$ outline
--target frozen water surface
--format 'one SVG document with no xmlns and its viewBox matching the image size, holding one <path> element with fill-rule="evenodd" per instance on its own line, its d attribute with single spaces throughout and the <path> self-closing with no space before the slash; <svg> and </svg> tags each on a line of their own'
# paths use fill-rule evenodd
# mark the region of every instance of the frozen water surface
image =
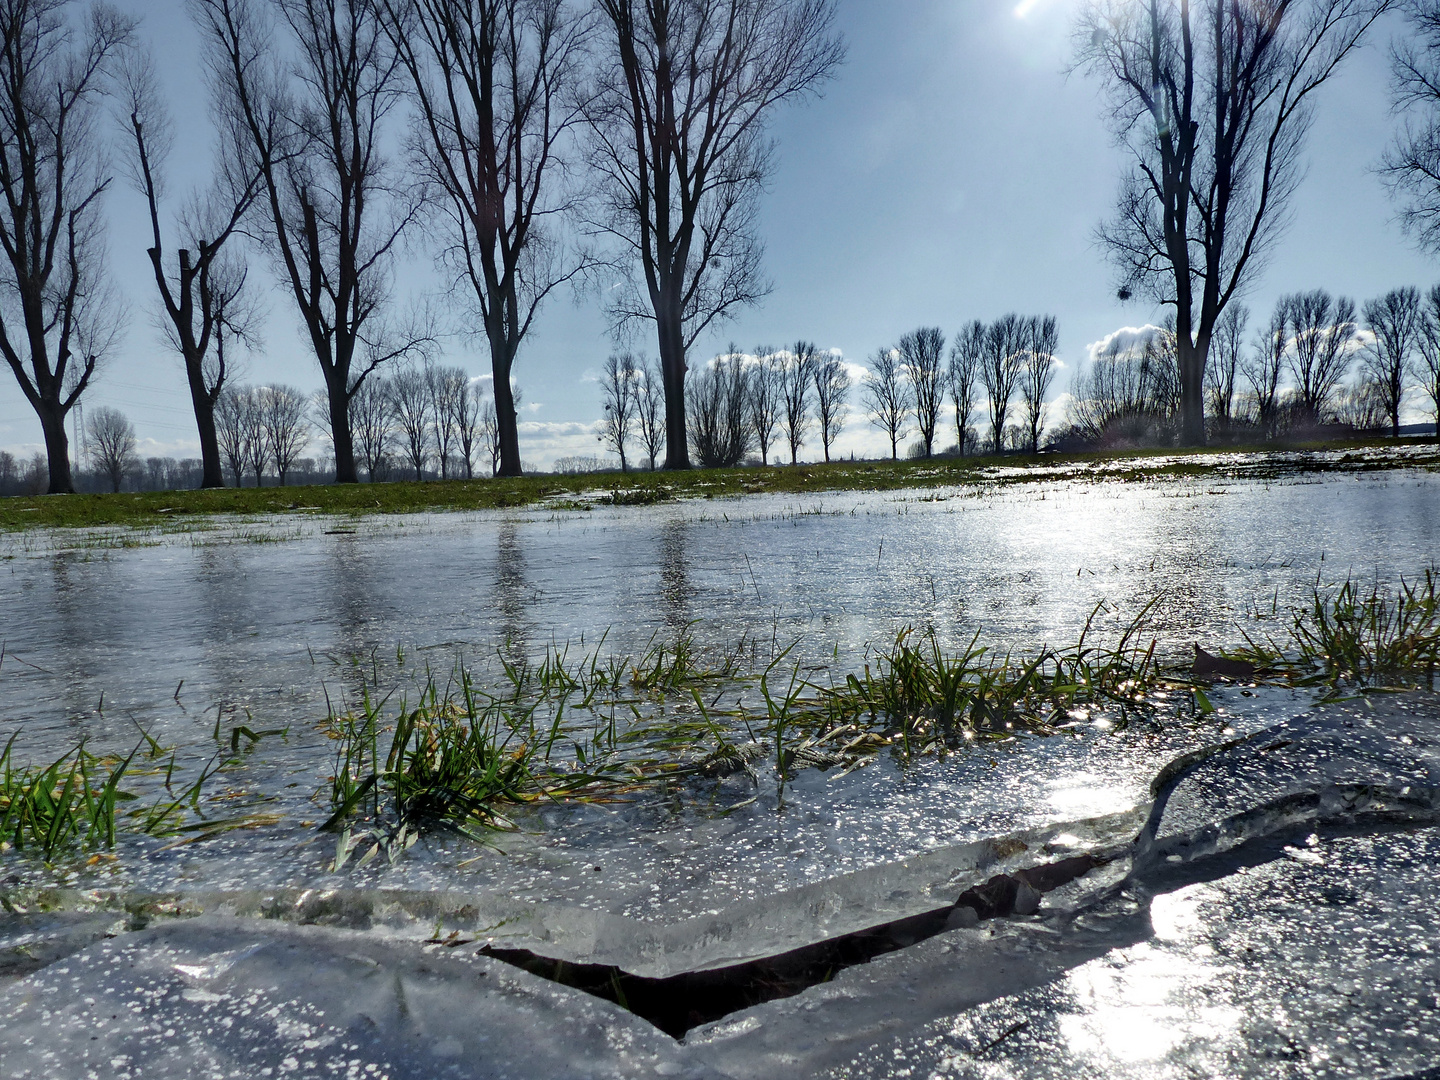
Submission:
<svg viewBox="0 0 1440 1080">
<path fill-rule="evenodd" d="M 492 851 L 458 840 L 426 839 L 395 864 L 329 873 L 334 841 L 312 827 L 329 812 L 313 798 L 334 760 L 318 721 L 356 685 L 352 656 L 402 683 L 426 665 L 443 675 L 460 655 L 481 675 L 496 644 L 536 653 L 552 642 L 625 654 L 688 628 L 702 647 L 796 641 L 795 658 L 839 673 L 860 668 L 905 625 L 932 626 L 946 643 L 981 639 L 1017 649 L 1070 642 L 1101 599 L 1123 624 L 1151 600 L 1162 651 L 1235 643 L 1241 629 L 1266 631 L 1317 580 L 1411 574 L 1434 561 L 1436 477 L 1396 470 L 1256 480 L 1056 481 L 1000 489 L 706 500 L 651 508 L 237 522 L 194 534 L 33 533 L 0 538 L 0 723 L 31 761 L 55 756 L 85 736 L 94 748 L 130 748 L 137 721 L 193 764 L 213 752 L 213 726 L 290 727 L 288 738 L 263 738 L 224 779 L 239 806 L 276 815 L 275 824 L 179 848 L 128 838 L 112 860 L 51 874 L 12 854 L 0 856 L 1 890 L 26 913 L 0 917 L 0 1073 L 7 1075 L 258 1075 L 322 1069 L 330 1075 L 807 1075 L 1367 1075 L 1368 1046 L 1392 1048 L 1397 1073 L 1436 1057 L 1435 972 L 1419 944 L 1436 941 L 1430 915 L 1413 911 L 1435 843 L 1431 831 L 1395 832 L 1394 821 L 1424 820 L 1433 783 L 1433 700 L 1386 712 L 1390 729 L 1356 733 L 1354 711 L 1295 721 L 1309 700 L 1287 691 L 1215 694 L 1221 714 L 1163 728 L 1014 741 L 903 768 L 886 758 L 846 776 L 803 770 L 779 805 L 764 773 L 749 805 L 712 807 L 698 796 L 534 811 Z M 1148 841 L 1126 886 L 1128 862 L 1033 916 L 950 933 L 842 974 L 833 983 L 693 1031 L 682 1046 L 619 1008 L 463 950 L 422 947 L 436 927 L 656 976 L 759 956 L 936 907 L 993 872 L 1129 842 L 1149 817 Z M 1349 1044 L 1304 1012 L 1306 949 L 1322 951 L 1338 986 L 1364 982 L 1370 955 L 1394 976 L 1406 1023 L 1389 1025 L 1375 992 L 1361 992 Z M 1167 760 L 1264 729 L 1266 733 L 1186 772 L 1152 811 L 1150 784 Z M 1349 834 L 1334 825 L 1255 856 L 1280 831 L 1371 812 L 1364 786 L 1390 791 L 1395 803 Z M 1265 954 L 1277 977 L 1258 981 L 1228 951 L 1276 936 L 1297 946 Z M 1123 1005 L 1161 1035 L 1117 1050 L 1113 1008 Z M 137 1020 L 99 1022 L 112 997 Z M 1342 885 L 1355 900 L 1327 906 L 1314 898 Z M 1310 1056 L 1286 1058 L 1281 1028 Z"/>
</svg>

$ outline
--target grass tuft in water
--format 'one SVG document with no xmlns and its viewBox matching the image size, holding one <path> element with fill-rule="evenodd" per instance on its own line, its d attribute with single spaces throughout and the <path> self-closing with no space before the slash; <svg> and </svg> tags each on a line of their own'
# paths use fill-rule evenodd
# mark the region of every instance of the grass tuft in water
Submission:
<svg viewBox="0 0 1440 1080">
<path fill-rule="evenodd" d="M 37 850 L 48 862 L 57 854 L 73 847 L 114 847 L 116 832 L 116 808 L 118 803 L 134 798 L 118 787 L 135 753 L 109 765 L 87 752 L 83 743 L 45 767 L 17 767 L 11 757 L 18 734 L 12 735 L 0 755 L 0 844 L 19 850 Z"/>
<path fill-rule="evenodd" d="M 1374 688 L 1409 685 L 1421 680 L 1432 686 L 1440 652 L 1440 574 L 1430 567 L 1420 577 L 1388 589 L 1377 582 L 1365 588 L 1349 578 L 1337 587 L 1313 586 L 1309 603 L 1293 614 L 1288 643 L 1280 644 L 1270 637 L 1261 642 L 1247 635 L 1245 648 L 1232 655 L 1299 684 L 1349 684 Z"/>
</svg>

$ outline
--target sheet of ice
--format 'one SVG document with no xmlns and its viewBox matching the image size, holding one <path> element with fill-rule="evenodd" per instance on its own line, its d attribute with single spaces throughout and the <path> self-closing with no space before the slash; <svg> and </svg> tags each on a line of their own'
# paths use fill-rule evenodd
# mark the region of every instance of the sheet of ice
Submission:
<svg viewBox="0 0 1440 1080">
<path fill-rule="evenodd" d="M 0 1064 L 7 1076 L 356 1075 L 559 1078 L 579 1076 L 836 1077 L 1115 1077 L 1160 1080 L 1198 1075 L 1368 1078 L 1440 1066 L 1440 911 L 1434 903 L 1434 867 L 1440 856 L 1440 791 L 1426 774 L 1440 727 L 1440 698 L 1415 694 L 1369 710 L 1362 704 L 1331 706 L 1171 776 L 1154 818 L 1165 829 L 1165 794 L 1188 805 L 1188 829 L 1168 828 L 1167 844 L 1132 866 L 1126 857 L 1048 897 L 1038 914 L 954 930 L 838 974 L 834 980 L 702 1026 L 677 1043 L 617 1007 L 472 954 L 475 942 L 451 949 L 332 928 L 212 915 L 157 924 L 81 950 L 14 983 L 0 998 Z M 769 916 L 792 919 L 796 939 L 812 933 L 820 896 L 812 889 L 771 897 Z M 618 920 L 595 928 L 619 943 L 596 941 L 593 955 L 638 948 Z M 1047 852 L 996 843 L 986 867 Z M 880 896 L 886 876 L 857 877 L 850 899 Z M 900 893 L 918 880 L 913 867 L 895 868 Z M 1361 789 L 1362 798 L 1330 800 L 1302 796 Z M 736 924 L 756 918 L 743 903 L 735 907 Z"/>
</svg>

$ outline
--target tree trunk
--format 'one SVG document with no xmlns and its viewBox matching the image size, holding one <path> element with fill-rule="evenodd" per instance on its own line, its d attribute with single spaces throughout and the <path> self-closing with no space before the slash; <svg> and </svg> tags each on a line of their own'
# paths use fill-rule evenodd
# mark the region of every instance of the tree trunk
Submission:
<svg viewBox="0 0 1440 1080">
<path fill-rule="evenodd" d="M 186 356 L 185 361 L 192 405 L 196 420 L 202 457 L 202 475 L 201 488 L 224 488 L 224 480 L 222 463 L 214 417 L 214 402 L 204 384 L 200 359 Z"/>
<path fill-rule="evenodd" d="M 668 470 L 691 469 L 688 447 L 685 404 L 685 377 L 687 369 L 683 333 L 683 324 L 678 296 L 672 299 L 666 296 L 656 307 L 658 343 L 665 395 L 666 417 L 666 459 L 664 467 Z"/>
<path fill-rule="evenodd" d="M 72 494 L 74 490 L 67 435 L 65 429 L 66 411 L 57 403 L 42 401 L 36 408 L 45 441 L 48 464 L 48 494 Z"/>
<path fill-rule="evenodd" d="M 359 483 L 358 474 L 355 462 L 353 438 L 349 419 L 348 364 L 332 367 L 323 365 L 327 386 L 331 430 L 336 472 L 335 482 L 340 484 Z"/>
<path fill-rule="evenodd" d="M 1209 342 L 1204 338 L 1192 344 L 1187 332 L 1179 332 L 1176 339 L 1177 355 L 1179 368 L 1181 399 L 1181 421 L 1180 446 L 1199 447 L 1206 444 L 1204 419 L 1203 374 Z"/>
<path fill-rule="evenodd" d="M 516 477 L 523 475 L 518 444 L 518 425 L 513 393 L 510 383 L 510 361 L 506 358 L 497 358 L 492 354 L 493 387 L 500 452 L 500 462 L 497 476 Z"/>
</svg>

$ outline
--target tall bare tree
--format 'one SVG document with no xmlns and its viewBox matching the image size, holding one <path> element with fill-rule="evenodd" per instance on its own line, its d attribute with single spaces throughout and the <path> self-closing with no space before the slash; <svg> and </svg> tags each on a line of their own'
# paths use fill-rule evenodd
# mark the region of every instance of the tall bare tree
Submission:
<svg viewBox="0 0 1440 1080">
<path fill-rule="evenodd" d="M 1077 28 L 1078 64 L 1105 85 L 1109 117 L 1116 136 L 1132 153 L 1135 163 L 1123 181 L 1116 216 L 1098 232 L 1118 271 L 1122 299 L 1137 291 L 1175 310 L 1181 401 L 1181 442 L 1191 446 L 1204 444 L 1203 376 L 1214 330 L 1224 310 L 1252 280 L 1285 224 L 1287 203 L 1301 179 L 1303 143 L 1314 114 L 1316 93 L 1395 0 L 1089 0 Z"/>
<path fill-rule="evenodd" d="M 650 363 L 642 352 L 637 363 L 641 378 L 636 393 L 636 413 L 641 441 L 645 448 L 649 469 L 653 471 L 657 466 L 659 455 L 665 444 L 666 434 L 666 418 L 662 378 L 658 363 Z"/>
<path fill-rule="evenodd" d="M 1326 406 L 1350 367 L 1356 342 L 1355 307 L 1353 301 L 1346 297 L 1332 298 L 1325 289 L 1291 295 L 1283 299 L 1290 338 L 1287 359 L 1289 370 L 1295 383 L 1297 403 L 1310 422 L 1324 422 Z"/>
<path fill-rule="evenodd" d="M 403 72 L 372 0 L 190 0 L 210 53 L 209 59 L 224 132 L 231 140 L 238 162 L 261 177 L 260 209 L 252 218 L 295 304 L 326 385 L 337 483 L 358 481 L 348 402 L 369 375 L 385 363 L 421 351 L 431 340 L 426 326 L 399 328 L 389 319 L 392 255 L 417 211 L 417 203 L 384 154 L 396 136 L 389 119 L 403 91 Z M 267 15 L 278 12 L 280 28 Z"/>
<path fill-rule="evenodd" d="M 1394 106 L 1404 119 L 1394 142 L 1384 157 L 1382 174 L 1394 197 L 1401 202 L 1401 220 L 1423 249 L 1432 254 L 1440 250 L 1440 3 L 1435 0 L 1402 0 L 1399 4 L 1411 21 L 1412 32 L 1397 37 L 1392 47 Z"/>
<path fill-rule="evenodd" d="M 1434 411 L 1436 427 L 1435 437 L 1440 441 L 1440 285 L 1435 285 L 1425 292 L 1422 302 L 1421 320 L 1417 343 L 1419 362 L 1416 366 L 1417 375 Z"/>
<path fill-rule="evenodd" d="M 747 408 L 749 423 L 761 454 L 762 465 L 768 465 L 768 452 L 774 440 L 783 404 L 782 372 L 776 357 L 776 350 L 770 347 L 761 347 L 756 350 L 754 363 L 750 369 L 747 382 Z"/>
<path fill-rule="evenodd" d="M 897 349 L 881 348 L 871 357 L 870 372 L 864 384 L 864 399 L 872 424 L 884 431 L 890 442 L 893 460 L 898 460 L 898 443 L 904 436 L 912 407 L 912 399 Z"/>
<path fill-rule="evenodd" d="M 957 453 L 964 456 L 969 436 L 971 419 L 985 351 L 986 329 L 984 322 L 975 320 L 965 326 L 953 341 L 947 371 L 947 385 L 955 410 Z"/>
<path fill-rule="evenodd" d="M 1363 309 L 1364 323 L 1372 338 L 1362 353 L 1362 363 L 1371 381 L 1379 391 L 1379 400 L 1389 422 L 1393 438 L 1399 435 L 1399 414 L 1406 387 L 1406 379 L 1412 367 L 1421 329 L 1421 307 L 1419 291 L 1413 286 L 1388 291 L 1383 297 L 1365 302 Z"/>
<path fill-rule="evenodd" d="M 119 492 L 127 474 L 135 470 L 139 465 L 136 434 L 132 423 L 122 412 L 106 405 L 92 409 L 86 419 L 89 455 L 93 469 L 110 480 L 113 493 Z"/>
<path fill-rule="evenodd" d="M 943 365 L 945 336 L 939 328 L 931 327 L 916 330 L 906 334 L 900 339 L 898 350 L 910 384 L 917 425 L 927 458 L 933 456 L 933 444 L 946 389 Z"/>
<path fill-rule="evenodd" d="M 601 442 L 615 451 L 621 460 L 622 472 L 628 472 L 628 462 L 625 448 L 636 418 L 637 404 L 637 393 L 642 377 L 632 353 L 613 353 L 608 357 L 601 376 L 602 416 L 599 437 Z"/>
<path fill-rule="evenodd" d="M 699 371 L 691 374 L 687 391 L 687 419 L 692 447 L 701 465 L 706 468 L 727 467 L 739 465 L 753 444 L 746 413 L 747 393 L 747 376 L 742 357 L 733 347 Z"/>
<path fill-rule="evenodd" d="M 215 423 L 215 405 L 229 374 L 223 349 L 210 347 L 227 329 L 233 337 L 252 338 L 254 309 L 245 298 L 246 271 L 241 263 L 224 255 L 259 192 L 259 172 L 245 173 L 222 143 L 210 189 L 194 197 L 177 222 L 184 246 L 176 249 L 174 270 L 167 269 L 160 208 L 166 189 L 166 166 L 173 147 L 173 126 L 156 82 L 152 58 L 146 53 L 136 52 L 125 67 L 123 83 L 129 124 L 132 180 L 147 202 L 152 242 L 148 250 L 161 305 L 161 330 L 181 357 L 201 448 L 202 488 L 223 487 L 224 479 Z"/>
<path fill-rule="evenodd" d="M 106 76 L 132 36 L 133 23 L 111 8 L 96 3 L 80 18 L 70 0 L 0 0 L 0 243 L 4 258 L 0 270 L 0 350 L 41 425 L 48 462 L 48 492 L 66 493 L 74 491 L 65 421 L 117 339 L 120 317 L 107 285 L 101 200 L 110 182 L 96 125 Z"/>
<path fill-rule="evenodd" d="M 454 459 L 455 448 L 461 437 L 461 418 L 469 396 L 469 377 L 463 368 L 426 363 L 423 368 L 427 389 L 433 440 L 441 479 L 447 479 Z"/>
<path fill-rule="evenodd" d="M 781 385 L 782 401 L 781 427 L 791 454 L 791 464 L 796 465 L 798 458 L 798 450 L 803 443 L 811 421 L 810 396 L 814 371 L 819 362 L 819 350 L 812 342 L 800 341 L 795 344 L 789 356 L 783 360 Z"/>
<path fill-rule="evenodd" d="M 307 417 L 307 397 L 302 391 L 284 384 L 275 384 L 258 389 L 257 400 L 269 459 L 275 466 L 279 485 L 284 487 L 288 474 L 310 440 L 310 429 Z"/>
<path fill-rule="evenodd" d="M 513 366 L 524 338 L 545 298 L 587 266 L 586 257 L 564 246 L 558 222 L 569 209 L 574 186 L 565 182 L 574 129 L 581 120 L 584 101 L 580 91 L 592 18 L 578 0 L 377 0 L 384 10 L 393 45 L 407 70 L 419 117 L 417 147 L 426 176 L 440 192 L 448 261 L 474 296 L 479 325 L 489 349 L 501 443 L 500 476 L 521 474 L 516 408 L 510 390 Z"/>
<path fill-rule="evenodd" d="M 455 425 L 467 481 L 473 479 L 476 456 L 482 443 L 481 416 L 487 397 L 478 382 L 472 382 L 467 378 L 463 393 L 455 402 L 457 410 L 452 418 Z"/>
<path fill-rule="evenodd" d="M 1249 386 L 1256 407 L 1256 419 L 1267 439 L 1276 435 L 1280 396 L 1280 383 L 1286 364 L 1289 347 L 1286 300 L 1282 297 L 1277 303 L 1266 329 L 1258 334 L 1252 350 L 1241 361 L 1240 370 Z"/>
<path fill-rule="evenodd" d="M 1033 454 L 1038 452 L 1040 434 L 1045 424 L 1047 407 L 1046 401 L 1056 370 L 1055 352 L 1058 346 L 1057 322 L 1055 316 L 1035 316 L 1026 320 L 1025 333 L 1026 341 L 1018 379 L 1024 428 L 1027 434 L 1029 450 Z"/>
<path fill-rule="evenodd" d="M 1014 313 L 1009 313 L 987 326 L 980 366 L 979 379 L 986 392 L 991 428 L 991 451 L 998 454 L 1003 451 L 1005 428 L 1022 365 L 1027 333 L 1026 321 Z"/>
<path fill-rule="evenodd" d="M 830 351 L 820 357 L 814 369 L 813 375 L 816 398 L 815 417 L 819 426 L 825 462 L 830 462 L 830 448 L 845 424 L 849 412 L 848 397 L 853 381 L 842 356 Z"/>
<path fill-rule="evenodd" d="M 403 443 L 403 449 L 417 481 L 422 480 L 424 467 L 430 457 L 433 446 L 429 385 L 423 369 L 407 365 L 394 372 L 387 381 L 392 414 Z"/>
<path fill-rule="evenodd" d="M 833 0 L 598 0 L 605 42 L 590 118 L 596 145 L 595 164 L 606 183 L 594 227 L 617 241 L 630 286 L 611 310 L 617 326 L 640 320 L 655 322 L 667 410 L 667 468 L 686 468 L 685 376 L 687 352 L 711 324 L 769 292 L 761 271 L 761 246 L 755 234 L 755 204 L 770 169 L 771 149 L 764 127 L 780 103 L 814 93 L 842 60 L 845 49 L 833 31 Z"/>
<path fill-rule="evenodd" d="M 366 380 L 350 398 L 351 425 L 355 446 L 365 467 L 368 481 L 373 482 L 382 480 L 387 470 L 390 443 L 395 431 L 395 421 L 388 386 L 383 378 L 375 377 Z"/>
<path fill-rule="evenodd" d="M 482 438 L 482 445 L 490 457 L 491 476 L 497 475 L 500 465 L 501 447 L 499 426 L 493 398 L 487 398 L 482 408 L 479 427 Z"/>
<path fill-rule="evenodd" d="M 1217 322 L 1205 375 L 1208 410 L 1218 429 L 1228 431 L 1233 423 L 1237 378 L 1249 313 L 1248 307 L 1239 303 L 1231 303 Z"/>
<path fill-rule="evenodd" d="M 234 384 L 223 386 L 217 396 L 214 414 L 219 448 L 232 474 L 235 488 L 241 488 L 248 455 L 247 439 L 249 432 L 249 424 L 246 412 L 250 404 L 248 396 Z"/>
</svg>

